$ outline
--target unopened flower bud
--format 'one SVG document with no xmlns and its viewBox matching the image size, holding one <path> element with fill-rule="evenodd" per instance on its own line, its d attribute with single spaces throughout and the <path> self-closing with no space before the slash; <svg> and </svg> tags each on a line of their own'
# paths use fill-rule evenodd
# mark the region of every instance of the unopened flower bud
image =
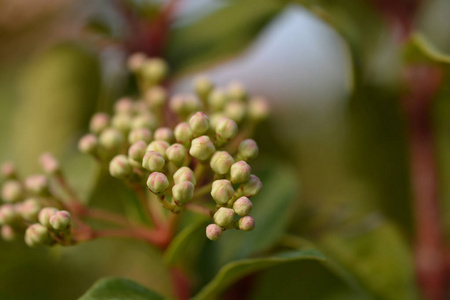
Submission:
<svg viewBox="0 0 450 300">
<path fill-rule="evenodd" d="M 109 126 L 110 118 L 106 113 L 97 113 L 91 118 L 90 125 L 90 130 L 92 133 L 99 134 Z"/>
<path fill-rule="evenodd" d="M 209 126 L 209 119 L 207 115 L 202 112 L 198 112 L 196 113 L 190 117 L 189 122 L 190 127 L 193 131 L 196 137 L 204 134 L 208 132 Z"/>
<path fill-rule="evenodd" d="M 151 88 L 147 90 L 144 97 L 145 97 L 146 102 L 149 106 L 150 108 L 155 109 L 163 107 L 163 106 L 167 99 L 167 95 L 166 90 L 162 87 L 157 86 Z"/>
<path fill-rule="evenodd" d="M 244 196 L 236 200 L 233 205 L 233 208 L 236 214 L 237 214 L 240 216 L 245 216 L 249 214 L 253 206 L 251 200 Z"/>
<path fill-rule="evenodd" d="M 158 126 L 158 121 L 156 117 L 152 114 L 148 113 L 144 113 L 137 116 L 132 120 L 131 127 L 132 129 L 141 128 L 147 128 L 151 130 L 155 130 Z"/>
<path fill-rule="evenodd" d="M 112 122 L 112 127 L 117 129 L 123 133 L 126 134 L 130 131 L 132 123 L 132 118 L 130 114 L 122 113 L 118 114 L 116 114 L 112 119 L 111 124 Z"/>
<path fill-rule="evenodd" d="M 34 176 L 29 176 L 25 181 L 25 186 L 28 191 L 33 194 L 38 195 L 44 195 L 48 194 L 49 190 L 49 185 L 47 177 L 43 175 L 32 175 Z"/>
<path fill-rule="evenodd" d="M 248 108 L 248 113 L 250 120 L 254 121 L 255 122 L 259 122 L 264 120 L 268 118 L 269 112 L 269 106 L 268 101 L 261 97 L 254 97 L 250 102 Z"/>
<path fill-rule="evenodd" d="M 122 133 L 118 130 L 113 128 L 106 128 L 101 134 L 99 138 L 99 144 L 101 147 L 109 152 L 115 153 L 119 151 L 122 146 L 124 142 L 124 137 Z"/>
<path fill-rule="evenodd" d="M 212 157 L 210 162 L 210 166 L 214 173 L 221 175 L 225 175 L 229 172 L 231 167 L 234 162 L 233 158 L 228 152 L 224 151 L 217 151 Z"/>
<path fill-rule="evenodd" d="M 240 144 L 238 150 L 238 159 L 242 159 L 246 161 L 249 161 L 254 159 L 258 156 L 259 152 L 259 149 L 257 143 L 252 139 L 244 139 Z"/>
<path fill-rule="evenodd" d="M 194 135 L 193 131 L 190 127 L 190 126 L 187 122 L 183 122 L 178 124 L 175 128 L 174 132 L 175 138 L 177 142 L 184 145 L 185 146 L 189 146 L 192 140 Z"/>
<path fill-rule="evenodd" d="M 238 226 L 239 224 L 239 229 L 245 231 L 252 231 L 255 227 L 255 222 L 253 217 L 247 215 L 239 219 Z"/>
<path fill-rule="evenodd" d="M 15 165 L 11 162 L 5 162 L 1 167 L 1 174 L 4 179 L 12 179 L 16 178 L 17 174 L 17 171 Z"/>
<path fill-rule="evenodd" d="M 30 226 L 26 229 L 25 236 L 25 242 L 26 242 L 28 246 L 33 247 L 41 245 L 49 244 L 51 240 L 48 229 L 40 224 L 34 224 Z"/>
<path fill-rule="evenodd" d="M 184 181 L 174 185 L 172 189 L 172 194 L 176 203 L 178 206 L 182 206 L 193 198 L 194 190 L 194 185 L 189 181 Z"/>
<path fill-rule="evenodd" d="M 213 134 L 215 134 L 215 127 L 216 129 L 217 125 L 221 119 L 225 117 L 225 115 L 221 112 L 217 112 L 210 115 L 210 130 L 212 129 L 214 131 Z"/>
<path fill-rule="evenodd" d="M 111 160 L 111 161 L 109 165 L 109 171 L 111 175 L 111 176 L 122 179 L 125 179 L 132 175 L 133 171 L 132 167 L 126 155 L 121 154 L 116 156 Z"/>
<path fill-rule="evenodd" d="M 208 136 L 204 135 L 199 137 L 192 140 L 191 146 L 189 151 L 190 155 L 196 158 L 201 161 L 205 161 L 210 158 L 213 153 L 215 152 L 215 148 L 213 144 Z"/>
<path fill-rule="evenodd" d="M 123 114 L 124 115 L 129 115 L 133 113 L 134 109 L 134 103 L 132 99 L 127 97 L 123 97 L 125 98 L 121 98 L 115 103 L 114 108 L 115 113 L 119 115 Z"/>
<path fill-rule="evenodd" d="M 38 220 L 38 216 L 42 206 L 37 198 L 30 198 L 21 203 L 17 210 L 22 217 L 25 220 L 34 222 Z"/>
<path fill-rule="evenodd" d="M 93 154 L 97 151 L 98 145 L 98 139 L 95 135 L 91 134 L 87 134 L 80 139 L 78 144 L 78 148 L 80 151 L 81 152 L 87 154 Z"/>
<path fill-rule="evenodd" d="M 46 174 L 53 175 L 59 172 L 60 170 L 60 165 L 58 161 L 52 154 L 48 153 L 45 153 L 40 156 L 39 162 L 40 162 L 42 168 Z"/>
<path fill-rule="evenodd" d="M 146 53 L 137 52 L 139 53 L 135 53 L 130 56 L 127 61 L 127 66 L 130 71 L 135 73 L 139 71 L 141 68 L 144 62 L 147 58 L 145 54 Z"/>
<path fill-rule="evenodd" d="M 1 227 L 1 234 L 2 238 L 6 241 L 12 241 L 16 239 L 17 237 L 17 233 L 14 229 L 13 227 L 6 225 Z"/>
<path fill-rule="evenodd" d="M 132 144 L 138 141 L 144 141 L 145 143 L 149 143 L 152 139 L 152 132 L 147 128 L 135 128 L 129 133 L 128 138 L 129 143 Z"/>
<path fill-rule="evenodd" d="M 228 94 L 232 100 L 243 101 L 245 101 L 247 98 L 247 92 L 245 88 L 242 83 L 235 81 L 230 83 L 227 90 L 228 92 Z"/>
<path fill-rule="evenodd" d="M 234 213 L 233 209 L 222 207 L 217 210 L 213 217 L 214 221 L 214 223 L 218 225 L 218 226 L 225 227 L 229 225 L 233 222 L 234 214 Z"/>
<path fill-rule="evenodd" d="M 165 141 L 159 140 L 157 140 L 150 143 L 147 148 L 147 151 L 154 151 L 159 153 L 165 159 L 167 159 L 166 152 L 167 148 L 171 145 Z"/>
<path fill-rule="evenodd" d="M 57 208 L 51 207 L 47 207 L 42 209 L 41 209 L 38 216 L 39 223 L 46 227 L 50 227 L 51 226 L 50 221 L 51 216 L 55 213 L 59 211 Z"/>
<path fill-rule="evenodd" d="M 261 190 L 263 186 L 262 183 L 259 178 L 255 175 L 250 175 L 250 177 L 248 181 L 244 184 L 241 187 L 243 195 L 247 196 L 248 197 L 257 195 Z"/>
<path fill-rule="evenodd" d="M 209 95 L 208 100 L 208 104 L 211 110 L 215 112 L 222 111 L 225 106 L 228 100 L 228 98 L 225 92 L 221 90 L 217 89 L 214 89 Z"/>
<path fill-rule="evenodd" d="M 137 162 L 141 162 L 144 156 L 146 151 L 147 145 L 144 141 L 140 140 L 132 144 L 128 150 L 128 155 L 130 159 Z"/>
<path fill-rule="evenodd" d="M 9 180 L 4 183 L 4 184 L 1 191 L 2 198 L 4 202 L 16 202 L 22 199 L 24 194 L 24 192 L 22 186 L 20 182 L 15 180 Z"/>
<path fill-rule="evenodd" d="M 49 219 L 50 224 L 55 230 L 60 231 L 67 229 L 70 225 L 71 221 L 71 216 L 69 212 L 63 210 L 61 211 L 56 212 L 50 217 L 50 221 Z"/>
<path fill-rule="evenodd" d="M 140 71 L 143 77 L 149 82 L 154 84 L 155 83 L 161 82 L 166 76 L 168 72 L 168 67 L 165 61 L 161 59 L 157 58 L 151 58 L 146 60 L 145 60 L 142 65 Z"/>
<path fill-rule="evenodd" d="M 202 99 L 206 99 L 212 90 L 214 86 L 213 84 L 208 77 L 204 76 L 203 76 L 196 78 L 194 81 L 194 87 L 195 91 L 200 98 Z"/>
<path fill-rule="evenodd" d="M 0 225 L 6 225 L 10 224 L 14 222 L 18 219 L 18 214 L 16 209 L 14 205 L 10 204 L 5 204 L 1 206 L 0 207 Z"/>
<path fill-rule="evenodd" d="M 179 166 L 178 167 L 182 165 L 186 157 L 186 148 L 181 144 L 176 143 L 167 148 L 166 153 L 167 156 L 170 162 L 171 161 L 175 166 Z"/>
<path fill-rule="evenodd" d="M 153 151 L 146 151 L 142 160 L 142 166 L 146 169 L 152 172 L 161 171 L 164 167 L 165 163 L 165 159 L 164 158 L 159 152 Z"/>
<path fill-rule="evenodd" d="M 222 141 L 229 141 L 234 138 L 238 130 L 238 126 L 237 126 L 236 122 L 231 119 L 224 117 L 219 120 L 215 128 L 217 136 L 218 139 Z"/>
<path fill-rule="evenodd" d="M 216 224 L 209 224 L 206 228 L 206 234 L 207 238 L 213 241 L 215 241 L 219 239 L 222 235 L 222 229 Z"/>
<path fill-rule="evenodd" d="M 165 127 L 160 127 L 162 128 L 158 128 L 155 132 L 155 134 L 154 136 L 155 140 L 165 141 L 165 142 L 169 143 L 169 144 L 174 142 L 174 134 L 171 128 Z"/>
<path fill-rule="evenodd" d="M 183 117 L 185 117 L 194 112 L 201 110 L 202 106 L 202 104 L 199 99 L 198 100 L 195 96 L 187 94 L 189 95 L 176 95 L 170 99 L 170 108 L 179 115 Z"/>
<path fill-rule="evenodd" d="M 150 191 L 154 193 L 155 194 L 159 195 L 165 192 L 169 186 L 169 182 L 167 178 L 163 173 L 158 172 L 155 172 L 151 173 L 147 181 L 147 185 Z"/>
<path fill-rule="evenodd" d="M 196 179 L 193 171 L 188 167 L 183 167 L 179 169 L 178 169 L 173 176 L 174 182 L 176 184 L 186 181 L 187 181 L 191 182 L 195 187 L 196 183 Z"/>
<path fill-rule="evenodd" d="M 231 166 L 230 173 L 230 179 L 232 183 L 237 184 L 243 183 L 247 182 L 250 178 L 251 172 L 251 168 L 247 162 L 243 161 L 238 161 Z"/>
<path fill-rule="evenodd" d="M 213 182 L 212 186 L 211 195 L 217 204 L 222 205 L 226 204 L 232 197 L 234 193 L 234 190 L 232 185 L 230 181 L 223 179 L 221 180 L 217 180 Z"/>
<path fill-rule="evenodd" d="M 225 116 L 233 120 L 237 123 L 238 123 L 242 122 L 246 115 L 247 111 L 246 104 L 242 102 L 232 101 L 228 103 L 227 104 L 224 111 Z"/>
</svg>

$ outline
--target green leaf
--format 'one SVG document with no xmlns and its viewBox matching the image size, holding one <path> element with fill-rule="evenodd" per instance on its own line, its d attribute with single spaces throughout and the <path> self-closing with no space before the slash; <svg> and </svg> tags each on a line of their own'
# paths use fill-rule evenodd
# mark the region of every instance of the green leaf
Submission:
<svg viewBox="0 0 450 300">
<path fill-rule="evenodd" d="M 107 279 L 102 279 L 93 285 L 84 295 L 79 298 L 79 300 L 161 300 L 165 299 L 165 298 L 133 281 L 127 279 L 121 278 L 105 278 Z"/>
<path fill-rule="evenodd" d="M 405 60 L 409 62 L 420 63 L 429 63 L 446 64 L 450 64 L 450 55 L 442 52 L 433 45 L 429 41 L 423 34 L 417 32 L 412 34 L 409 40 L 405 45 L 404 54 Z"/>
</svg>

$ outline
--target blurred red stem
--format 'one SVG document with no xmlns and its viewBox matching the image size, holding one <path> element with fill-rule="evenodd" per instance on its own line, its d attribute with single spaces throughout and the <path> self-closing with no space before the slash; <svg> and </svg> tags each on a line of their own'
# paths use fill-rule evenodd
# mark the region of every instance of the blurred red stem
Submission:
<svg viewBox="0 0 450 300">
<path fill-rule="evenodd" d="M 174 290 L 176 294 L 177 299 L 182 300 L 188 300 L 190 297 L 190 282 L 188 276 L 181 270 L 177 268 L 172 268 L 170 272 L 171 274 L 172 281 Z"/>
</svg>

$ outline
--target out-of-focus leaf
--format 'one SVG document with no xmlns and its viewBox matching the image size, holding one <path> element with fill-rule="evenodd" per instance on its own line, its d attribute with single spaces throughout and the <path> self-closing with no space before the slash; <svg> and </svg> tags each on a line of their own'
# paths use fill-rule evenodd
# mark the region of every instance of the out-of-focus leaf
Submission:
<svg viewBox="0 0 450 300">
<path fill-rule="evenodd" d="M 121 278 L 107 278 L 99 281 L 92 286 L 79 300 L 148 300 L 164 300 L 165 298 L 150 290 L 149 290 L 135 282 L 127 279 Z"/>
<path fill-rule="evenodd" d="M 431 44 L 425 36 L 417 32 L 412 34 L 409 40 L 405 46 L 404 53 L 406 61 L 413 63 L 429 63 L 446 64 L 450 64 L 450 55 L 442 52 Z"/>
</svg>

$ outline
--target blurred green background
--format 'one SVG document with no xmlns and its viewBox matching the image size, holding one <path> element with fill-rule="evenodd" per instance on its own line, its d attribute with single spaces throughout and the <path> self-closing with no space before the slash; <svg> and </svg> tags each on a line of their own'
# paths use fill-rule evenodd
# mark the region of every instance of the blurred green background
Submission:
<svg viewBox="0 0 450 300">
<path fill-rule="evenodd" d="M 180 0 L 162 54 L 172 69 L 172 92 L 189 90 L 192 78 L 199 74 L 208 74 L 219 86 L 235 79 L 242 80 L 253 94 L 266 96 L 271 102 L 271 118 L 255 133 L 262 153 L 255 166 L 265 185 L 264 192 L 257 198 L 255 217 L 261 229 L 244 236 L 238 233 L 225 236 L 219 243 L 206 242 L 201 238 L 194 239 L 198 249 L 188 250 L 182 266 L 190 265 L 195 290 L 212 279 L 222 265 L 235 259 L 270 253 L 278 247 L 286 247 L 293 242 L 282 238 L 285 232 L 310 240 L 346 271 L 349 278 L 368 299 L 420 299 L 413 273 L 412 246 L 414 231 L 411 201 L 405 119 L 399 100 L 404 90 L 400 77 L 404 60 L 404 50 L 393 42 L 387 23 L 370 2 L 361 0 L 306 1 L 246 0 L 240 1 Z M 77 140 L 87 129 L 89 117 L 96 111 L 110 111 L 116 98 L 135 91 L 124 65 L 127 54 L 141 47 L 134 20 L 143 20 L 146 27 L 157 15 L 165 1 L 147 0 L 115 1 L 64 1 L 2 0 L 0 7 L 0 161 L 15 161 L 24 175 L 38 172 L 37 157 L 42 151 L 50 151 L 60 158 L 71 182 L 83 197 L 96 205 L 118 210 L 124 209 L 130 193 L 111 179 L 103 179 L 100 190 L 93 190 L 92 182 L 96 175 L 95 162 L 76 151 Z M 105 239 L 68 248 L 28 249 L 22 241 L 10 243 L 0 241 L 0 299 L 76 299 L 98 279 L 104 276 L 121 276 L 130 278 L 168 297 L 173 297 L 169 275 L 160 252 L 151 247 L 135 241 Z M 355 291 L 317 262 L 296 262 L 275 267 L 247 278 L 233 287 L 244 292 L 235 297 L 231 288 L 228 299 L 363 299 Z M 422 3 L 414 19 L 414 27 L 440 50 L 450 53 L 450 3 L 446 0 L 430 0 Z M 450 178 L 450 87 L 444 84 L 432 111 L 438 146 L 437 153 L 441 183 Z M 447 237 L 450 233 L 450 191 L 443 183 L 440 196 Z M 134 18 L 124 17 L 124 7 Z"/>
</svg>

